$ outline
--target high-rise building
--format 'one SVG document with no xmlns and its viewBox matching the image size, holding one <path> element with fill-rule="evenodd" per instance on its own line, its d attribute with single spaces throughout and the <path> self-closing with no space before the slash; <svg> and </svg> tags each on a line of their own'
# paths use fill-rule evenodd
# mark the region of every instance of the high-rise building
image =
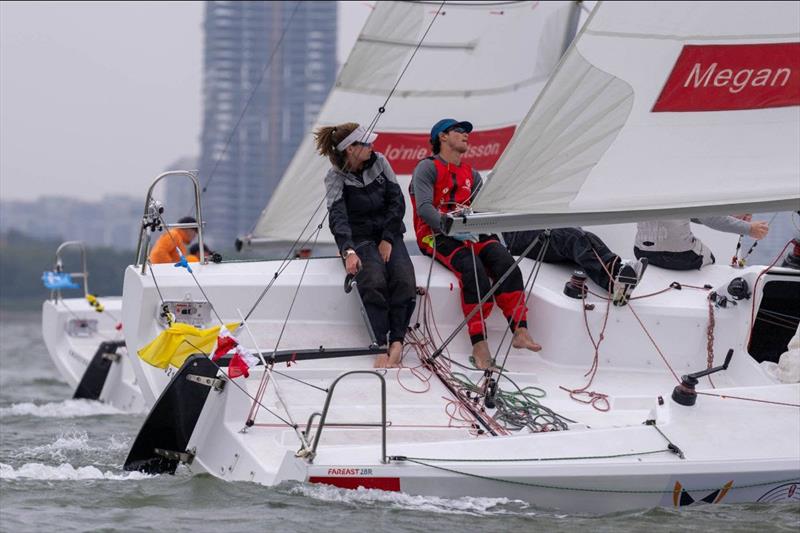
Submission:
<svg viewBox="0 0 800 533">
<path fill-rule="evenodd" d="M 303 137 L 307 134 L 326 98 L 336 76 L 337 2 L 252 2 L 210 1 L 205 4 L 204 111 L 200 168 L 200 184 L 208 187 L 202 198 L 207 237 L 215 248 L 229 248 L 237 236 L 249 231 L 266 204 Z"/>
</svg>

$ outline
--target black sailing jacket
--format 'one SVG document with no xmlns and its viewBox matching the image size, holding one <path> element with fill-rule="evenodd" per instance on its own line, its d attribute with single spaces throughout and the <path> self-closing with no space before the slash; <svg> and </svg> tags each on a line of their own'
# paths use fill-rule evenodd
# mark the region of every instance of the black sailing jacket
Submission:
<svg viewBox="0 0 800 533">
<path fill-rule="evenodd" d="M 336 168 L 331 168 L 325 178 L 327 207 L 329 211 L 329 226 L 341 253 L 350 248 L 356 249 L 359 244 L 366 241 L 378 242 L 385 240 L 393 244 L 402 240 L 405 229 L 403 219 L 405 212 L 405 201 L 394 172 L 386 159 L 381 153 L 374 152 L 359 173 L 344 172 Z"/>
</svg>

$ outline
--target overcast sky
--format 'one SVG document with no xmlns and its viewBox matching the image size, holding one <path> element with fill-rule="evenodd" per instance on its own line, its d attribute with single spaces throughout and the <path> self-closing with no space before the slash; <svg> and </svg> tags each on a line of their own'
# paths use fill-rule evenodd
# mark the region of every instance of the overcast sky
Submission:
<svg viewBox="0 0 800 533">
<path fill-rule="evenodd" d="M 0 197 L 4 199 L 33 199 L 44 194 L 67 195 L 95 201 L 108 193 L 143 196 L 151 180 L 178 157 L 199 155 L 202 103 L 202 25 L 204 13 L 203 2 L 0 2 Z M 344 61 L 371 9 L 372 2 L 339 2 L 339 61 Z"/>
</svg>

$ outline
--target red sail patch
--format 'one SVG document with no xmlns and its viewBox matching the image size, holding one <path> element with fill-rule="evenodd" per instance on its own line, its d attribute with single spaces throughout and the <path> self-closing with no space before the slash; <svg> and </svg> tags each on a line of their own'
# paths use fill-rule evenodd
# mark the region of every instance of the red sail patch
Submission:
<svg viewBox="0 0 800 533">
<path fill-rule="evenodd" d="M 429 142 L 430 133 L 407 133 L 377 132 L 379 136 L 374 144 L 374 150 L 382 153 L 389 161 L 396 174 L 411 174 L 419 161 L 431 155 L 431 146 Z M 469 134 L 469 150 L 462 160 L 477 170 L 483 171 L 492 169 L 509 142 L 515 130 L 515 125 L 502 128 L 481 131 L 475 130 Z"/>
<path fill-rule="evenodd" d="M 653 107 L 652 112 L 674 112 L 744 110 L 800 105 L 800 43 L 773 43 L 768 44 L 712 45 L 685 45 L 682 50 L 664 87 Z"/>
</svg>

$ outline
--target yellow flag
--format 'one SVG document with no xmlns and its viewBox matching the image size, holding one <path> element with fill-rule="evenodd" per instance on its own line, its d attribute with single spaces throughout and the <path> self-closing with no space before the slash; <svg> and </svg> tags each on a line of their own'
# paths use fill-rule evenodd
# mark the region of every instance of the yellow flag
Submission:
<svg viewBox="0 0 800 533">
<path fill-rule="evenodd" d="M 188 324 L 175 322 L 147 345 L 138 351 L 140 358 L 146 362 L 158 368 L 166 368 L 170 365 L 180 367 L 189 355 L 200 353 L 209 354 L 213 349 L 221 327 L 217 326 L 202 330 Z M 236 322 L 225 325 L 229 330 L 234 331 L 240 324 Z"/>
</svg>

